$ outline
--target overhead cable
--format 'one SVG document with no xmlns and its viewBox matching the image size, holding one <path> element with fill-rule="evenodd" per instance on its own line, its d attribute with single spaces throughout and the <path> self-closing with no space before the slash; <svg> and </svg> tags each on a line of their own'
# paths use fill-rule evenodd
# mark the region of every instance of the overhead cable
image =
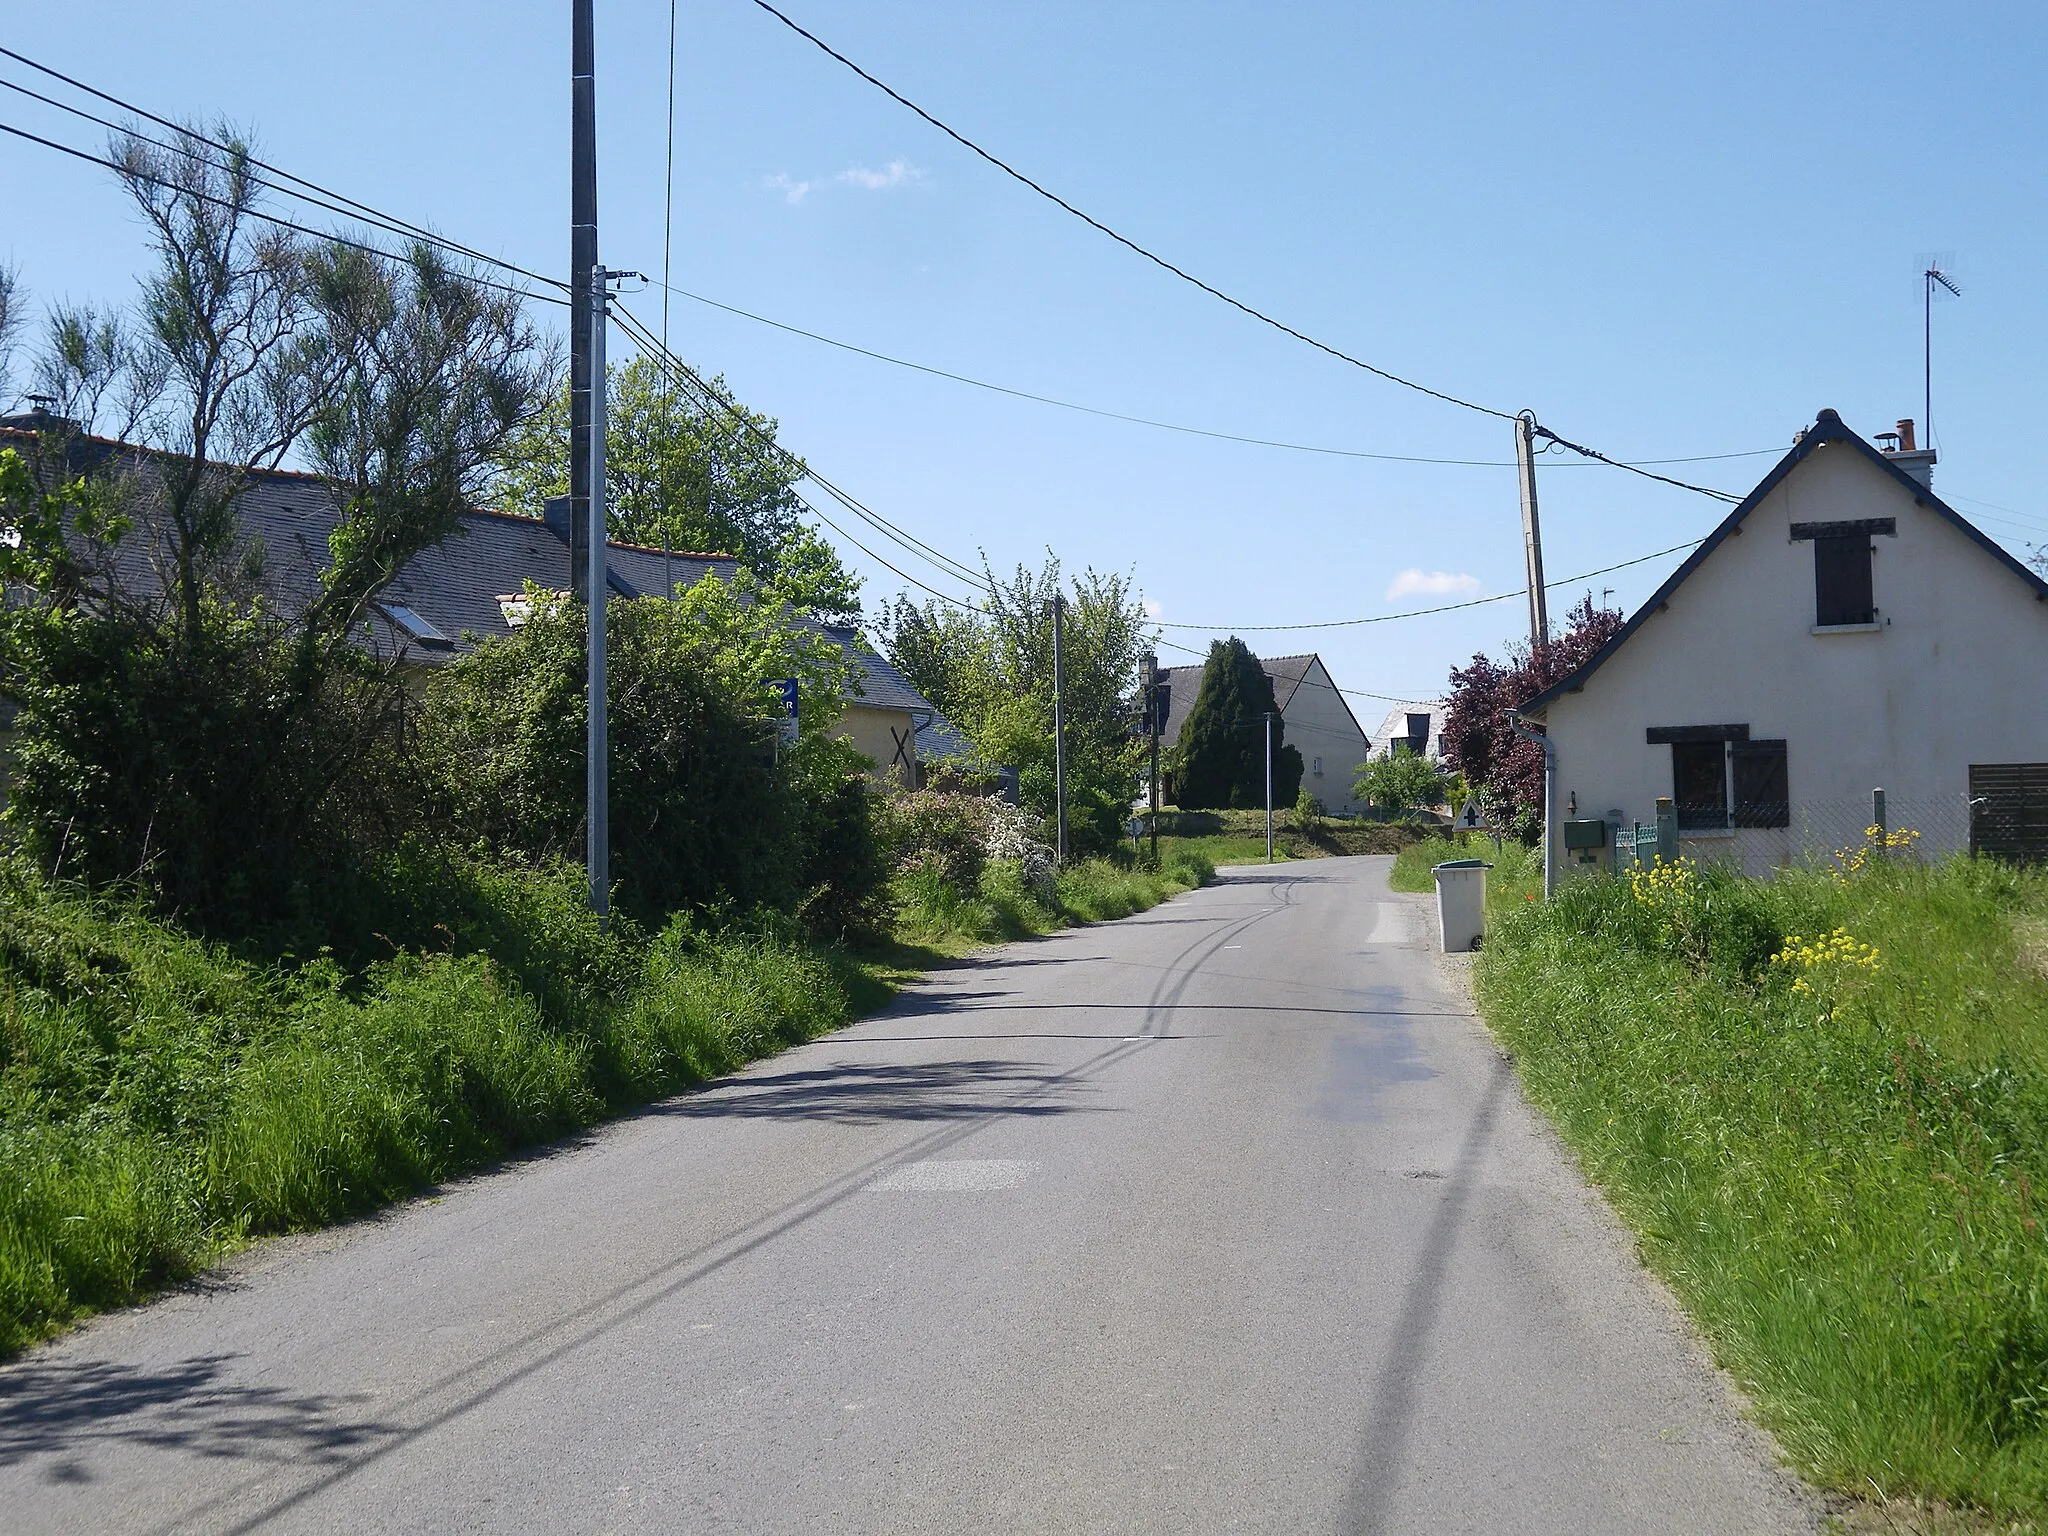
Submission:
<svg viewBox="0 0 2048 1536">
<path fill-rule="evenodd" d="M 1446 613 L 1512 600 L 1526 595 L 1526 588 L 1434 607 L 1357 618 L 1292 624 L 1239 625 L 1234 626 L 1152 621 L 1162 627 L 1212 632 L 1289 632 L 1354 627 Z M 1544 583 L 1546 590 L 1572 586 L 1586 580 L 1695 548 L 1703 540 L 1691 540 L 1665 549 L 1574 576 Z"/>
<path fill-rule="evenodd" d="M 753 322 L 876 361 L 998 394 L 1112 420 L 1217 440 L 1297 452 L 1367 460 L 1435 465 L 1513 468 L 1517 461 L 1399 455 L 1283 441 L 1207 429 L 1086 405 L 996 383 L 884 353 L 753 312 L 664 282 L 668 293 Z M 1782 451 L 1774 448 L 1734 453 L 1629 461 L 1627 467 L 1715 461 L 1776 454 Z"/>
<path fill-rule="evenodd" d="M 1392 383 L 1449 404 L 1502 420 L 1515 420 L 1516 413 L 1499 410 L 1426 385 L 1370 363 L 1302 331 L 1212 285 L 1090 215 L 976 143 L 844 55 L 765 0 L 751 0 L 755 6 L 978 157 L 1055 205 L 1153 264 L 1237 310 L 1320 351 Z M 1667 484 L 1725 501 L 1741 500 L 1728 493 L 1658 475 L 1544 432 L 1545 437 L 1593 459 Z"/>
<path fill-rule="evenodd" d="M 136 105 L 2 45 L 0 54 L 84 93 L 227 155 L 232 155 L 271 175 L 347 206 L 352 213 L 320 204 L 350 217 L 361 217 L 384 225 L 390 232 L 407 234 L 532 280 L 567 290 L 568 284 L 452 241 L 428 229 L 399 218 L 214 139 L 197 130 Z M 1 80 L 11 89 L 118 132 L 132 131 L 62 102 Z M 267 183 L 273 190 L 311 202 L 317 202 L 285 187 Z"/>
<path fill-rule="evenodd" d="M 1095 416 L 1186 434 L 1292 451 L 1380 461 L 1480 467 L 1511 467 L 1514 462 L 1386 454 L 1286 442 L 1200 428 L 1087 406 L 981 380 L 885 354 L 765 317 L 671 285 L 668 266 L 672 221 L 674 20 L 671 16 L 668 172 L 665 196 L 662 339 L 666 341 L 668 296 L 672 293 L 749 320 L 880 361 L 994 392 Z M 232 155 L 280 180 L 251 177 L 260 187 L 307 204 L 567 292 L 570 284 L 489 254 L 288 171 L 1 45 L 1 55 L 220 153 Z M 974 145 L 833 50 L 771 6 L 761 6 L 848 67 L 998 167 L 1156 263 L 1260 319 L 1367 370 L 1452 403 L 1470 404 L 1382 371 L 1285 326 L 1204 284 L 1090 218 Z M 1650 472 L 1642 466 L 1700 462 L 1759 456 L 1774 450 L 1635 461 L 1619 460 L 1569 441 L 1539 426 L 1541 436 L 1590 460 L 1732 503 L 1738 497 Z M 163 150 L 200 158 L 187 144 L 167 143 L 11 81 L 0 80 L 0 86 Z M 382 256 L 388 252 L 247 208 L 250 217 Z M 167 184 L 104 159 L 12 127 L 9 132 L 159 185 Z M 546 303 L 566 302 L 549 294 L 532 294 Z M 520 293 L 524 290 L 496 284 L 500 291 Z"/>
<path fill-rule="evenodd" d="M 651 335 L 647 327 L 621 305 L 612 312 L 642 349 L 652 349 L 660 366 L 697 399 L 726 416 L 735 426 L 753 436 L 761 447 L 778 458 L 798 477 L 811 479 L 833 499 L 871 527 L 947 577 L 962 580 L 976 587 L 987 586 L 986 574 L 975 571 L 904 530 L 835 485 L 759 427 L 736 403 L 725 398 L 720 391 Z"/>
<path fill-rule="evenodd" d="M 1503 420 L 1515 419 L 1512 412 L 1498 410 L 1428 386 L 1365 361 L 1293 327 L 1201 279 L 1087 213 L 979 145 L 830 46 L 766 0 L 752 0 L 755 5 L 801 37 L 969 151 L 1034 192 L 1161 269 L 1260 322 L 1344 362 L 1400 386 L 1450 404 Z"/>
<path fill-rule="evenodd" d="M 124 165 L 112 159 L 41 136 L 1 121 L 0 131 L 108 169 L 122 176 L 171 190 L 205 204 L 317 239 L 389 260 L 399 259 L 393 253 L 376 245 L 319 230 L 262 211 L 246 204 L 238 204 Z M 469 280 L 478 285 L 515 296 L 566 306 L 568 298 L 528 292 L 528 290 L 471 275 Z"/>
</svg>

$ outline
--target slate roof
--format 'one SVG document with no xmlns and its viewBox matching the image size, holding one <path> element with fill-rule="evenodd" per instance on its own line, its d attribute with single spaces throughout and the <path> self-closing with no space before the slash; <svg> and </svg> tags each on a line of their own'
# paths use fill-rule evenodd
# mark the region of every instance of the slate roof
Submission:
<svg viewBox="0 0 2048 1536">
<path fill-rule="evenodd" d="M 1411 713 L 1427 714 L 1429 718 L 1429 735 L 1424 751 L 1425 756 L 1434 757 L 1438 755 L 1442 739 L 1447 710 L 1446 701 L 1439 699 L 1398 704 L 1385 715 L 1377 733 L 1368 738 L 1369 751 L 1375 755 L 1387 752 L 1391 743 L 1398 739 L 1405 742 L 1408 737 L 1407 715 Z"/>
<path fill-rule="evenodd" d="M 1174 746 L 1199 693 L 1204 668 L 1201 663 L 1162 669 L 1171 691 L 1167 723 L 1161 739 L 1162 749 Z M 1283 716 L 1318 659 L 1316 652 L 1298 655 L 1260 659 L 1262 667 L 1273 684 L 1277 706 Z"/>
<path fill-rule="evenodd" d="M 1791 450 L 1614 635 L 1575 671 L 1522 706 L 1523 714 L 1538 714 L 1563 693 L 1577 691 L 1683 584 L 1793 470 L 1820 448 L 1830 444 L 1847 444 L 1889 475 L 1912 495 L 1916 504 L 1940 514 L 2031 588 L 2037 600 L 2048 601 L 2048 583 L 1866 440 L 1847 427 L 1835 410 L 1822 408 L 1813 426 L 1801 433 Z"/>
<path fill-rule="evenodd" d="M 462 514 L 452 536 L 408 561 L 385 590 L 369 620 L 369 643 L 378 655 L 434 667 L 473 649 L 479 640 L 512 632 L 499 599 L 521 595 L 527 582 L 559 592 L 571 586 L 566 522 L 473 509 Z M 235 562 L 255 572 L 255 585 L 280 613 L 297 613 L 315 600 L 339 513 L 325 481 L 314 475 L 282 470 L 259 472 L 237 504 L 238 539 Z M 657 594 L 712 574 L 731 580 L 740 567 L 730 555 L 672 552 L 614 541 L 608 544 L 608 588 L 626 598 Z M 862 671 L 857 693 L 848 702 L 939 718 L 933 705 L 851 628 L 816 624 Z M 142 525 L 116 548 L 116 570 L 129 592 L 167 591 L 160 540 Z M 129 445 L 89 438 L 77 452 L 98 465 L 121 457 L 124 471 L 148 477 L 155 469 L 154 455 Z M 425 640 L 391 617 L 400 607 L 425 620 L 441 639 Z M 29 434 L 0 426 L 0 444 L 27 441 Z"/>
</svg>

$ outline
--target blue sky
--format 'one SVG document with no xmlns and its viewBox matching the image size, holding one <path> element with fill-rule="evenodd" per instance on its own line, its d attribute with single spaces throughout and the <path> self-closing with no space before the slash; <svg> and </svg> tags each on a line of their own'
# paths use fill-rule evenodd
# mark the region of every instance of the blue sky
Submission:
<svg viewBox="0 0 2048 1536">
<path fill-rule="evenodd" d="M 2038 7 L 1524 5 L 890 4 L 787 0 L 796 19 L 1032 176 L 1211 282 L 1360 357 L 1506 411 L 1529 407 L 1559 433 L 1624 458 L 1778 451 L 1824 405 L 1867 434 L 1921 413 L 1920 266 L 1930 252 L 1952 253 L 1967 297 L 1936 309 L 1937 488 L 2016 552 L 2048 539 L 2039 468 L 2048 413 L 2043 11 Z M 1213 430 L 1380 453 L 1507 461 L 1507 425 L 1402 391 L 1270 331 L 1179 283 L 996 174 L 742 0 L 683 0 L 677 73 L 673 281 L 699 294 L 878 350 L 1040 394 Z M 949 554 L 1131 571 L 1165 622 L 1235 627 L 1382 614 L 1521 585 L 1513 469 L 1384 463 L 1223 443 L 1078 415 L 891 368 L 675 299 L 671 344 L 781 422 L 784 441 L 865 502 Z M 279 165 L 542 272 L 567 263 L 567 6 L 473 2 L 298 7 L 206 0 L 170 7 L 74 0 L 10 15 L 6 45 L 165 114 L 231 118 Z M 18 141 L 0 142 L 0 248 L 36 299 L 126 300 L 145 261 L 140 232 L 112 178 Z M 656 273 L 662 260 L 667 5 L 599 2 L 601 244 L 607 262 Z M 1550 462 L 1541 473 L 1547 565 L 1554 580 L 1700 536 L 1719 516 L 1713 502 L 1612 470 Z M 1516 634 L 1520 602 L 1435 617 L 1249 640 L 1267 654 L 1319 649 L 1344 687 L 1409 697 L 1440 690 L 1448 666 Z M 90 146 L 95 131 L 0 91 L 0 120 Z M 1744 492 L 1773 462 L 1769 455 L 1679 466 L 1671 472 Z M 1676 555 L 1590 582 L 1630 606 L 1676 563 Z M 856 554 L 876 604 L 902 583 Z M 1167 638 L 1200 649 L 1210 631 L 1169 628 Z M 629 301 L 658 326 L 657 293 Z M 4 60 L 0 77 L 42 84 Z"/>
</svg>

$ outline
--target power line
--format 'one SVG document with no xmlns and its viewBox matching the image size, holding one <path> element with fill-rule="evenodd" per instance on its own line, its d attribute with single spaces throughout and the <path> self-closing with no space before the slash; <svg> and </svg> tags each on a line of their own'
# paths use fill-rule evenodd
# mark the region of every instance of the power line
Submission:
<svg viewBox="0 0 2048 1536">
<path fill-rule="evenodd" d="M 1383 454 L 1285 442 L 1188 426 L 1080 404 L 996 384 L 877 352 L 746 311 L 673 286 L 669 279 L 672 241 L 675 6 L 671 0 L 665 194 L 662 342 L 667 343 L 669 298 L 671 292 L 750 320 L 870 358 L 986 390 L 1091 415 L 1187 434 L 1286 450 L 1382 461 L 1507 468 L 1513 461 L 1490 461 Z M 252 176 L 258 186 L 346 218 L 362 219 L 391 234 L 419 241 L 566 292 L 569 284 L 484 252 L 300 176 L 3 46 L 2 55 L 92 96 L 309 191 Z M 766 10 L 899 101 L 1000 168 L 1143 255 L 1250 314 L 1369 371 L 1456 404 L 1469 404 L 1373 367 L 1283 325 L 1199 281 L 1080 212 L 981 149 L 822 43 L 773 7 L 763 4 Z M 1701 462 L 1756 456 L 1776 450 L 1624 462 L 1579 445 L 1539 426 L 1539 433 L 1560 447 L 1663 483 L 1733 502 L 1739 497 L 1648 472 L 1644 465 Z M 11 81 L 0 80 L 0 86 L 166 151 L 202 159 L 189 145 L 164 142 Z M 390 253 L 252 210 L 245 210 L 266 222 L 382 255 Z M 10 132 L 130 175 L 139 175 L 114 162 L 9 127 Z M 563 302 L 548 295 L 526 295 L 550 302 Z M 140 178 L 162 186 L 162 180 L 141 174 Z M 493 284 L 513 294 L 524 290 Z"/>
<path fill-rule="evenodd" d="M 1002 395 L 1121 422 L 1212 439 L 1297 452 L 1378 461 L 1472 467 L 1515 467 L 1516 461 L 1398 455 L 1284 441 L 1207 429 L 1096 407 L 1007 386 L 884 353 L 753 312 L 664 282 L 664 305 L 668 293 L 756 323 L 873 360 Z M 1774 448 L 1735 453 L 1630 461 L 1625 467 L 1717 461 L 1781 453 Z"/>
<path fill-rule="evenodd" d="M 663 348 L 661 353 L 680 381 L 710 395 L 722 410 L 786 461 L 813 479 L 849 509 L 916 553 L 942 572 L 980 583 L 983 578 L 968 572 L 968 568 L 893 525 L 843 493 L 755 425 L 737 406 L 718 398 L 714 389 L 684 362 Z M 1342 620 L 1287 624 L 1229 626 L 1150 620 L 1155 627 L 1212 632 L 1293 632 L 1361 626 L 1445 613 L 1508 601 L 1525 595 L 1526 589 L 1429 608 Z M 1546 590 L 1562 588 L 1697 547 L 1701 540 L 1690 540 L 1655 552 L 1545 584 Z M 644 345 L 654 342 L 644 326 L 621 309 L 629 331 Z M 904 573 L 880 561 L 899 577 Z M 914 583 L 925 590 L 934 591 L 921 582 Z"/>
<path fill-rule="evenodd" d="M 391 252 L 374 245 L 316 229 L 178 184 L 109 159 L 35 134 L 1 121 L 0 131 L 109 169 L 124 177 L 163 187 L 201 202 L 304 235 L 389 260 L 400 259 Z M 469 279 L 477 285 L 522 298 L 567 306 L 567 299 L 541 294 L 471 275 Z"/>
<path fill-rule="evenodd" d="M 725 399 L 721 393 L 651 335 L 643 323 L 619 306 L 614 312 L 629 335 L 644 348 L 653 348 L 656 362 L 703 407 L 717 410 L 732 426 L 747 433 L 798 477 L 811 479 L 849 511 L 945 575 L 980 586 L 984 578 L 890 523 L 823 477 L 757 425 L 736 403 Z M 823 524 L 894 575 L 941 600 L 970 612 L 979 610 L 904 571 L 855 539 L 792 485 L 791 493 Z"/>
<path fill-rule="evenodd" d="M 1527 588 L 1424 609 L 1350 619 L 1293 624 L 1242 625 L 1229 626 L 1173 622 L 1154 620 L 1162 627 L 1213 632 L 1290 632 L 1353 627 L 1445 613 L 1512 600 L 1526 595 Z M 1697 547 L 1701 540 L 1691 540 L 1671 547 L 1599 569 L 1544 584 L 1546 590 L 1569 587 L 1589 579 Z"/>
<path fill-rule="evenodd" d="M 978 157 L 1055 205 L 1153 264 L 1241 312 L 1316 349 L 1406 389 L 1497 419 L 1514 420 L 1516 413 L 1498 410 L 1420 383 L 1367 362 L 1294 327 L 1208 283 L 1068 202 L 912 101 L 790 18 L 767 0 L 752 0 L 753 4 L 836 61 Z M 1654 474 L 1544 431 L 1546 438 L 1587 457 L 1667 484 L 1729 502 L 1741 500 L 1732 494 Z"/>
<path fill-rule="evenodd" d="M 748 415 L 649 333 L 646 327 L 620 305 L 615 311 L 628 333 L 644 347 L 653 347 L 663 368 L 701 403 L 708 403 L 759 442 L 762 447 L 779 458 L 797 476 L 815 481 L 829 496 L 880 533 L 949 578 L 963 580 L 976 587 L 987 585 L 985 576 L 946 555 L 880 515 L 824 477 L 754 423 Z"/>
<path fill-rule="evenodd" d="M 283 186 L 253 178 L 271 190 L 349 217 L 361 217 L 381 225 L 390 233 L 407 235 L 535 281 L 567 290 L 567 284 L 474 249 L 274 165 L 177 122 L 101 90 L 12 49 L 0 45 L 0 54 L 102 101 L 303 188 L 320 196 L 312 198 Z M 0 80 L 0 85 L 121 134 L 127 133 L 175 153 L 194 154 L 188 149 L 154 140 L 74 106 L 10 82 Z M 346 207 L 320 202 L 320 198 L 332 199 Z"/>
<path fill-rule="evenodd" d="M 1388 695 L 1365 690 L 1346 688 L 1333 684 L 1323 684 L 1304 677 L 1297 686 L 1313 686 L 1327 688 L 1339 694 L 1397 704 L 1425 702 L 1414 695 Z M 1162 647 L 1172 649 L 1191 656 L 1206 657 L 1206 652 L 1161 637 L 1156 643 Z"/>
<path fill-rule="evenodd" d="M 1514 413 L 1497 410 L 1422 384 L 1362 360 L 1289 325 L 1197 277 L 1075 206 L 956 130 L 817 37 L 766 0 L 752 0 L 756 6 L 864 80 L 992 166 L 1101 233 L 1174 276 L 1255 319 L 1329 355 L 1390 382 L 1450 404 L 1503 420 L 1514 420 Z"/>
</svg>

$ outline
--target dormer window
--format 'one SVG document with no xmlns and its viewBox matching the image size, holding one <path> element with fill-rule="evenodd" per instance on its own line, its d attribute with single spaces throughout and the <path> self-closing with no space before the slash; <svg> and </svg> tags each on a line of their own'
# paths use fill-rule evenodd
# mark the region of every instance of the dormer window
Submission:
<svg viewBox="0 0 2048 1536">
<path fill-rule="evenodd" d="M 1873 535 L 1896 536 L 1896 519 L 1882 518 L 1825 523 L 1794 523 L 1789 534 L 1794 541 L 1812 542 L 1815 580 L 1815 629 L 1862 628 L 1877 624 L 1873 576 Z"/>
</svg>

